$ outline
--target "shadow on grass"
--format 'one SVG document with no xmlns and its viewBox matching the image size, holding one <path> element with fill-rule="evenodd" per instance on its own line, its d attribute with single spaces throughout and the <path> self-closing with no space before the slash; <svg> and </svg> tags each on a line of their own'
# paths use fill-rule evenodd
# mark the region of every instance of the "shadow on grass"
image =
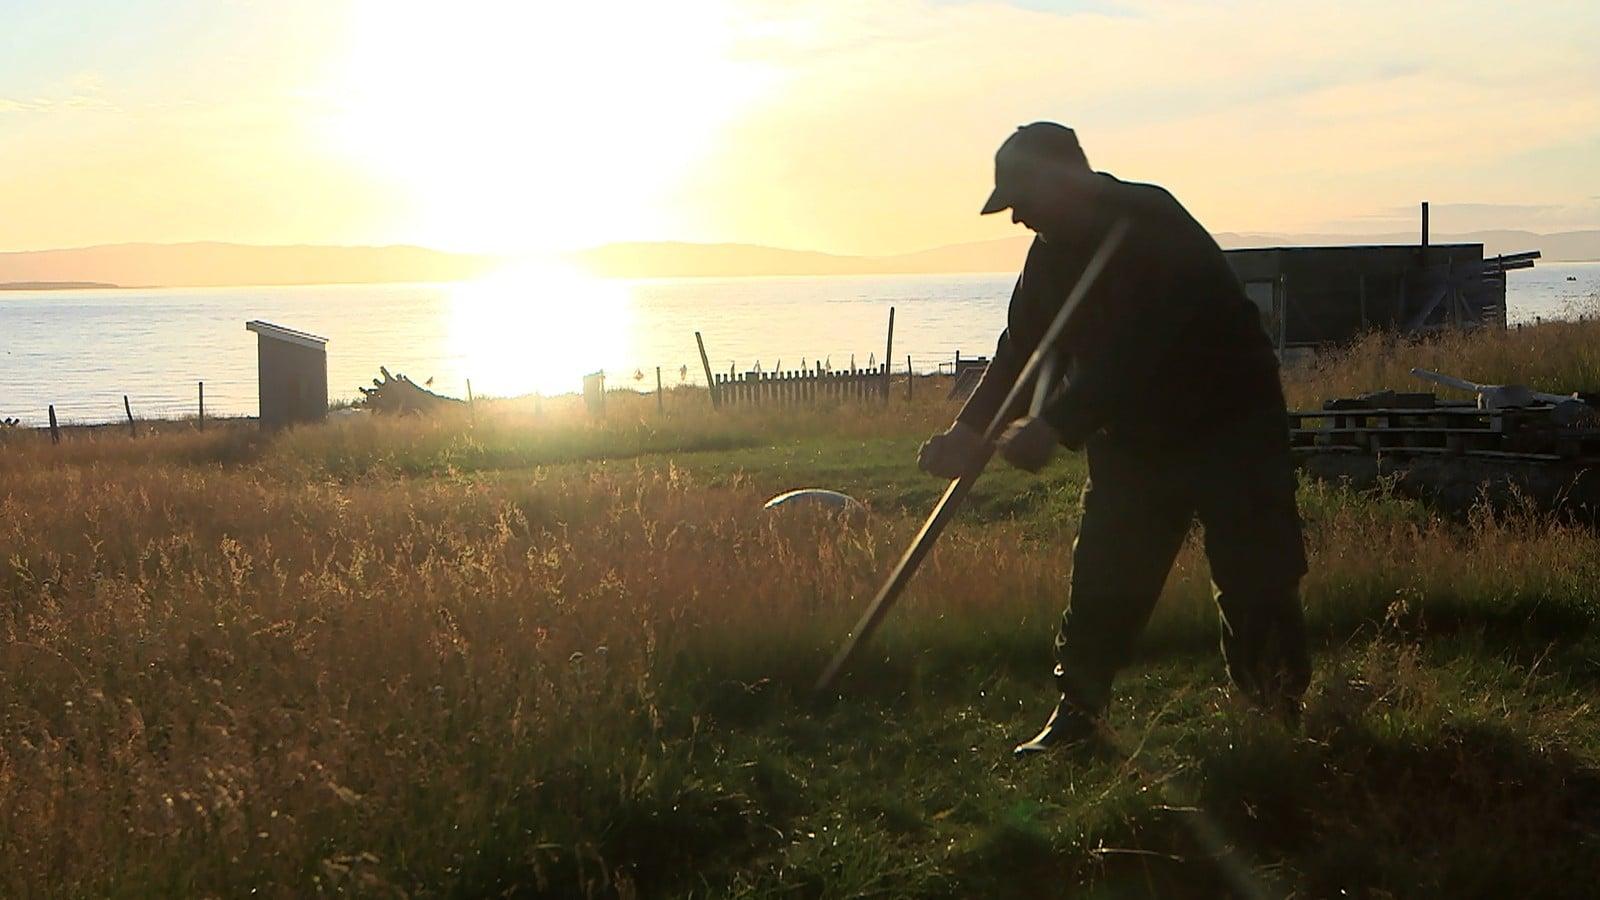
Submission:
<svg viewBox="0 0 1600 900">
<path fill-rule="evenodd" d="M 1119 760 L 1052 759 L 1030 769 L 1012 767 L 994 743 L 1012 723 L 969 724 L 997 711 L 973 705 L 980 686 L 1011 676 L 1046 684 L 1047 642 L 1025 634 L 1009 649 L 946 635 L 921 654 L 877 653 L 866 655 L 832 701 L 817 702 L 806 689 L 816 669 L 791 657 L 759 679 L 703 679 L 675 698 L 725 729 L 765 736 L 783 771 L 833 770 L 831 784 L 791 784 L 789 810 L 770 824 L 785 832 L 789 815 L 816 816 L 848 799 L 890 844 L 939 844 L 936 879 L 919 870 L 917 883 L 890 895 L 1226 897 L 1237 884 L 1195 835 L 1200 808 L 1269 896 L 1588 896 L 1600 869 L 1600 771 L 1527 720 L 1496 720 L 1493 709 L 1528 701 L 1518 685 L 1496 685 L 1497 652 L 1521 645 L 1520 630 L 1492 617 L 1437 621 L 1457 631 L 1407 650 L 1381 641 L 1331 658 L 1301 735 L 1249 717 L 1194 702 L 1151 734 L 1152 773 L 1121 767 Z M 1156 680 L 1130 679 L 1123 692 L 1143 707 L 1193 681 L 1218 682 L 1171 658 Z M 1351 661 L 1389 673 L 1406 701 L 1347 687 L 1361 680 Z M 958 799 L 955 817 L 941 825 L 919 792 L 944 779 Z M 840 883 L 802 867 L 774 877 L 810 885 L 800 895 L 823 894 Z M 964 761 L 941 773 L 951 756 L 974 751 L 997 759 L 976 775 Z M 1018 792 L 1048 802 L 1074 782 L 1077 800 L 1061 807 L 1014 801 Z M 1406 666 L 1423 666 L 1412 685 Z M 1568 661 L 1587 657 L 1574 643 Z"/>
<path fill-rule="evenodd" d="M 1313 721 L 1308 739 L 1276 729 L 1231 726 L 1213 730 L 1191 730 L 1177 741 L 1189 745 L 1190 763 L 1168 761 L 1160 770 L 1116 775 L 1117 762 L 1052 761 L 1063 783 L 1101 777 L 1113 782 L 1099 797 L 1079 806 L 1055 809 L 1025 802 L 1003 810 L 958 842 L 949 858 L 944 889 L 955 895 L 1006 897 L 1105 897 L 1336 896 L 1589 897 L 1600 866 L 1592 845 L 1600 822 L 1600 774 L 1570 752 L 1535 745 L 1499 725 L 1456 721 L 1389 734 L 1382 720 L 1364 716 L 1358 722 Z M 1199 837 L 1206 830 L 1232 849 L 1226 861 Z M 999 793 L 999 784 L 970 786 Z M 1181 784 L 1198 786 L 1191 799 Z"/>
<path fill-rule="evenodd" d="M 1307 896 L 1397 895 L 1408 896 L 1590 896 L 1600 863 L 1594 852 L 1594 835 L 1600 827 L 1600 773 L 1563 749 L 1535 746 L 1510 729 L 1495 724 L 1452 721 L 1436 726 L 1413 725 L 1393 732 L 1382 718 L 1340 723 L 1341 712 L 1313 711 L 1310 740 L 1293 742 L 1271 737 L 1211 736 L 1199 753 L 1203 806 L 1221 821 L 1225 830 L 1260 860 L 1281 860 L 1296 871 L 1301 892 Z"/>
</svg>

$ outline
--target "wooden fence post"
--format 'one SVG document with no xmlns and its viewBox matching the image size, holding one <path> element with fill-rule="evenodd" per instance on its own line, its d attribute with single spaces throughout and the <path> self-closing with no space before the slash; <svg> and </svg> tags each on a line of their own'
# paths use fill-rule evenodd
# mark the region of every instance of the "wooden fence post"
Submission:
<svg viewBox="0 0 1600 900">
<path fill-rule="evenodd" d="M 908 375 L 907 384 L 907 403 L 911 402 L 913 394 L 914 374 L 911 355 L 907 355 L 907 371 Z"/>
<path fill-rule="evenodd" d="M 48 417 L 52 443 L 57 445 L 61 442 L 61 437 L 56 414 L 52 403 L 48 408 Z"/>
<path fill-rule="evenodd" d="M 204 432 L 205 424 L 204 387 L 203 381 L 198 382 L 198 429 Z"/>
<path fill-rule="evenodd" d="M 707 381 L 708 389 L 714 410 L 721 407 L 718 387 L 712 376 L 701 333 L 696 331 L 695 336 Z"/>
<path fill-rule="evenodd" d="M 469 408 L 469 414 L 472 424 L 475 424 L 475 400 L 471 384 L 470 379 L 466 379 L 466 391 L 468 395 L 467 400 Z"/>
<path fill-rule="evenodd" d="M 657 365 L 656 370 L 657 397 L 658 415 L 664 415 L 664 406 L 662 382 L 661 367 Z"/>
<path fill-rule="evenodd" d="M 131 405 L 129 401 L 128 395 L 124 395 L 124 405 L 130 432 L 130 437 L 137 437 L 135 422 L 131 412 Z"/>
<path fill-rule="evenodd" d="M 883 402 L 887 403 L 889 398 L 890 384 L 890 362 L 892 358 L 895 312 L 895 308 L 891 306 L 889 312 L 885 359 L 883 368 L 882 395 Z"/>
</svg>

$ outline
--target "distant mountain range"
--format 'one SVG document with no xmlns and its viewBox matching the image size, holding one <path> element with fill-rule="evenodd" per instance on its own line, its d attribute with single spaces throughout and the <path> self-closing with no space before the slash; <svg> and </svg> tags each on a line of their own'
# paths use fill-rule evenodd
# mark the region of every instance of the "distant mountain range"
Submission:
<svg viewBox="0 0 1600 900">
<path fill-rule="evenodd" d="M 63 290 L 114 289 L 121 286 L 112 283 L 96 282 L 63 282 L 41 281 L 0 282 L 0 291 L 30 291 Z"/>
<path fill-rule="evenodd" d="M 0 283 L 31 283 L 27 289 L 99 285 L 174 286 L 274 285 L 468 280 L 485 274 L 504 262 L 489 255 L 452 253 L 414 246 L 262 246 L 206 242 L 177 244 L 123 244 L 71 249 L 0 253 Z M 902 274 L 1016 271 L 1023 259 L 1031 237 L 1020 234 L 1009 238 L 944 246 L 908 254 L 881 256 L 853 256 L 740 244 L 704 244 L 669 242 L 615 243 L 570 254 L 569 260 L 596 274 L 608 277 L 649 277 Z M 1546 234 L 1503 230 L 1432 236 L 1436 243 L 1483 243 L 1488 255 L 1540 249 L 1546 262 L 1600 260 L 1600 229 Z M 1418 238 L 1414 232 L 1363 235 L 1248 233 L 1217 233 L 1216 238 L 1223 248 L 1366 244 L 1413 244 Z"/>
<path fill-rule="evenodd" d="M 98 282 L 126 286 L 209 286 L 403 282 L 467 280 L 492 270 L 498 261 L 487 256 L 450 253 L 416 246 L 263 246 L 210 242 L 170 244 L 134 243 L 70 249 L 0 253 L 0 282 Z"/>
<path fill-rule="evenodd" d="M 637 243 L 611 244 L 574 254 L 572 258 L 591 271 L 611 277 L 639 277 L 943 273 L 1015 271 L 1020 267 L 1032 238 L 1029 234 L 995 240 L 949 245 L 909 254 L 885 256 L 849 256 L 739 244 Z M 1526 231 L 1502 230 L 1430 236 L 1434 243 L 1483 243 L 1487 255 L 1540 249 L 1545 261 L 1600 261 L 1600 230 L 1540 234 Z M 1214 235 L 1224 249 L 1252 247 L 1417 243 L 1415 232 L 1364 235 L 1253 233 L 1224 232 Z"/>
</svg>

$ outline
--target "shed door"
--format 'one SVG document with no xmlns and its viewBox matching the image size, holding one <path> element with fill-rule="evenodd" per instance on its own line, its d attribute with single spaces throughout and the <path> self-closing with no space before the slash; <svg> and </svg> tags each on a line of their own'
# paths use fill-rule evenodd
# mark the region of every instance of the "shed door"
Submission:
<svg viewBox="0 0 1600 900">
<path fill-rule="evenodd" d="M 1257 307 L 1260 314 L 1263 329 L 1276 346 L 1281 342 L 1283 323 L 1283 298 L 1276 279 L 1246 280 L 1243 285 L 1247 296 Z"/>
</svg>

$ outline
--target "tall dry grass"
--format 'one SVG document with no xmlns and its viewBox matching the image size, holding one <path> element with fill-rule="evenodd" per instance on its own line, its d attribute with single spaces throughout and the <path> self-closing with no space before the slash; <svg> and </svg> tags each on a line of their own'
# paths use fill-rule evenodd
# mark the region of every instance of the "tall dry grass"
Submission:
<svg viewBox="0 0 1600 900">
<path fill-rule="evenodd" d="M 846 531 L 754 518 L 760 496 L 697 485 L 677 473 L 617 471 L 487 484 L 450 480 L 293 484 L 250 470 L 92 465 L 0 473 L 1 684 L 0 863 L 5 893 L 296 893 L 317 888 L 376 893 L 449 885 L 464 893 L 512 882 L 557 893 L 615 887 L 619 878 L 677 878 L 747 840 L 772 816 L 734 788 L 695 780 L 695 730 L 709 712 L 753 701 L 791 708 L 915 524 Z M 1403 605 L 1408 616 L 1492 619 L 1506 609 L 1544 608 L 1554 622 L 1583 619 L 1600 563 L 1594 536 L 1561 525 L 1481 516 L 1463 530 L 1405 510 L 1378 514 L 1361 499 L 1308 487 L 1314 574 L 1306 587 L 1314 630 L 1336 638 Z M 1013 524 L 958 530 L 944 542 L 849 690 L 895 694 L 914 684 L 961 680 L 969 667 L 1047 670 L 1047 635 L 1069 564 L 1060 546 L 1030 544 Z M 1152 652 L 1208 648 L 1216 631 L 1198 546 L 1186 547 L 1155 631 Z"/>
<path fill-rule="evenodd" d="M 243 892 L 248 886 L 291 894 L 313 884 L 365 891 L 466 880 L 486 841 L 512 816 L 527 826 L 528 870 L 566 886 L 608 860 L 607 825 L 652 785 L 653 750 L 674 754 L 660 702 L 664 679 L 713 691 L 746 671 L 810 673 L 900 537 L 795 525 L 790 531 L 752 517 L 757 498 L 695 487 L 668 474 L 585 474 L 490 487 L 450 481 L 290 485 L 255 472 L 95 466 L 0 474 L 0 591 L 6 614 L 0 629 L 0 706 L 5 712 L 0 758 L 0 866 L 9 895 L 52 886 L 72 892 Z M 975 573 L 999 538 L 954 542 L 938 568 L 974 602 L 995 596 Z M 1041 565 L 1021 564 L 1013 577 L 1035 582 Z"/>
<path fill-rule="evenodd" d="M 1288 367 L 1284 373 L 1285 389 L 1291 408 L 1316 409 L 1324 400 L 1386 389 L 1401 391 L 1432 391 L 1466 400 L 1471 396 L 1435 385 L 1410 375 L 1410 368 L 1419 367 L 1489 384 L 1521 384 L 1547 392 L 1600 391 L 1600 317 L 1580 320 L 1551 322 L 1520 328 L 1441 332 L 1423 339 L 1373 332 L 1349 346 L 1320 354 L 1308 363 Z"/>
<path fill-rule="evenodd" d="M 356 895 L 671 892 L 739 883 L 741 864 L 787 847 L 802 777 L 771 761 L 730 764 L 725 754 L 741 723 L 777 720 L 796 759 L 832 739 L 807 732 L 806 687 L 917 525 L 917 512 L 884 510 L 870 529 L 758 516 L 761 494 L 739 484 L 712 486 L 661 456 L 828 436 L 845 450 L 867 437 L 919 438 L 954 409 L 927 390 L 917 405 L 714 415 L 691 401 L 656 419 L 651 397 L 624 398 L 604 423 L 552 405 L 483 404 L 472 418 L 335 423 L 266 439 L 245 428 L 139 438 L 9 436 L 0 450 L 0 835 L 0 895 Z M 1508 634 L 1536 646 L 1594 622 L 1600 546 L 1593 533 L 1526 512 L 1447 523 L 1406 501 L 1304 486 L 1313 571 L 1305 586 L 1311 626 L 1324 655 L 1381 628 Z M 1006 671 L 1047 682 L 1049 636 L 1069 567 L 1070 518 L 1041 531 L 1026 521 L 960 525 L 942 541 L 883 636 L 847 681 L 851 694 L 934 706 Z M 1371 389 L 1413 364 L 1570 389 L 1595 373 L 1592 322 L 1548 333 L 1467 336 L 1383 350 L 1376 338 L 1324 363 L 1317 380 L 1290 382 L 1307 399 Z M 1193 658 L 1214 675 L 1215 624 L 1202 554 L 1195 539 L 1183 551 L 1145 648 L 1147 662 Z M 457 477 L 481 468 L 506 469 L 501 478 Z M 1543 348 L 1535 362 L 1511 369 L 1517 354 Z"/>
</svg>

